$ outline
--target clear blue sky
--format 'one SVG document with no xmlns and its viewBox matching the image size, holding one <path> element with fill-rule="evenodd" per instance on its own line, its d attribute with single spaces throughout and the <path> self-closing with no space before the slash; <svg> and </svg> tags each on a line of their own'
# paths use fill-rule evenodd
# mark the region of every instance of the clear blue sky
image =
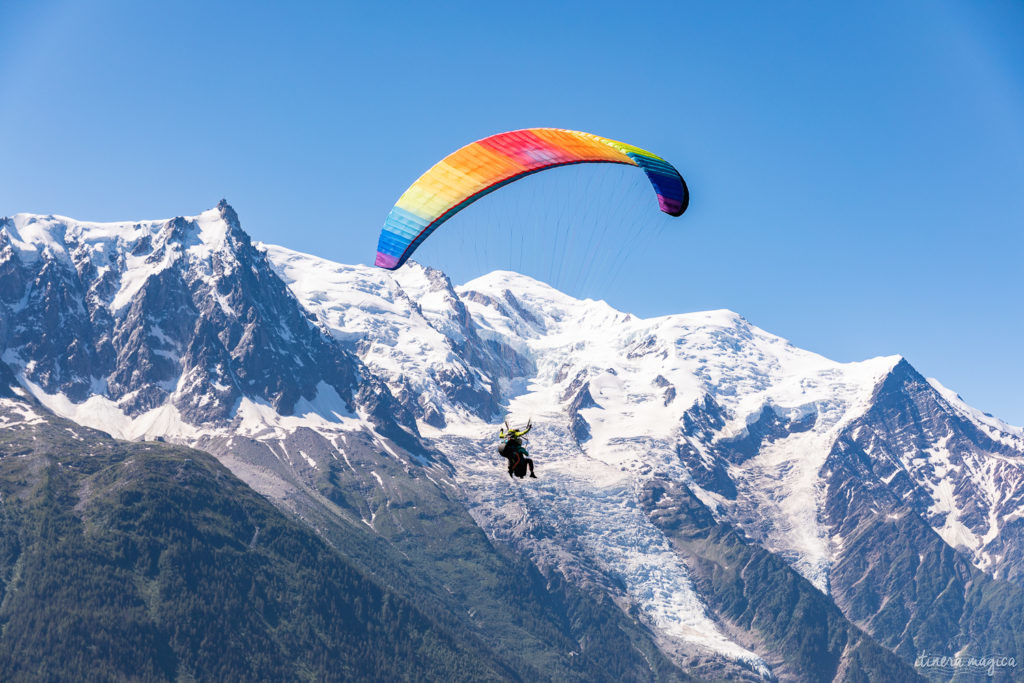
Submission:
<svg viewBox="0 0 1024 683">
<path fill-rule="evenodd" d="M 677 2 L 483 3 L 0 2 L 0 215 L 27 211 L 106 221 L 198 213 L 227 197 L 254 238 L 350 263 L 372 263 L 379 226 L 400 192 L 428 166 L 458 146 L 492 133 L 529 126 L 556 126 L 590 131 L 648 148 L 677 164 L 692 188 L 692 209 L 668 230 L 656 255 L 630 254 L 614 284 L 594 278 L 582 293 L 643 316 L 726 307 L 798 345 L 842 361 L 899 353 L 979 407 L 1017 425 L 1024 424 L 1024 235 L 1024 4 L 1013 0 L 954 2 L 925 1 L 872 3 Z"/>
</svg>

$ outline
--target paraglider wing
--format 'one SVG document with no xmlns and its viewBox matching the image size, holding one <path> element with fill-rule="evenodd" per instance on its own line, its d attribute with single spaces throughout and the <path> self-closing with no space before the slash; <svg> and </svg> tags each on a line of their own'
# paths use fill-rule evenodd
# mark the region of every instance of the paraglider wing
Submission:
<svg viewBox="0 0 1024 683">
<path fill-rule="evenodd" d="M 436 164 L 409 187 L 391 210 L 381 231 L 375 265 L 393 270 L 404 264 L 419 245 L 439 226 L 455 214 L 481 197 L 524 176 L 557 166 L 581 163 L 617 163 L 636 166 L 644 170 L 656 193 L 662 211 L 673 216 L 682 215 L 688 204 L 688 190 L 678 171 L 662 158 L 637 147 L 584 132 L 547 128 L 533 128 L 493 135 L 463 147 Z"/>
</svg>

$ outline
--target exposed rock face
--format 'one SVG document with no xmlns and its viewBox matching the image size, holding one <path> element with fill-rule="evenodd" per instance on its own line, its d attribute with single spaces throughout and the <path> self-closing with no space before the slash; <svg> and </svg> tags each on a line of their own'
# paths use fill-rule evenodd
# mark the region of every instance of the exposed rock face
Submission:
<svg viewBox="0 0 1024 683">
<path fill-rule="evenodd" d="M 845 430 L 828 461 L 838 489 L 851 478 L 871 490 L 874 507 L 893 515 L 914 514 L 979 568 L 996 576 L 1016 581 L 1024 571 L 1021 552 L 1024 547 L 1024 443 L 1019 434 L 1001 428 L 995 420 L 979 421 L 980 414 L 965 407 L 959 399 L 926 380 L 902 360 L 876 389 L 871 408 Z M 857 524 L 865 508 L 840 506 L 830 521 L 838 533 L 844 535 Z"/>
<path fill-rule="evenodd" d="M 0 278 L 4 281 L 2 342 L 7 359 L 22 367 L 23 376 L 49 394 L 62 394 L 76 403 L 96 394 L 110 399 L 130 418 L 164 406 L 173 406 L 185 421 L 197 425 L 230 418 L 241 397 L 268 402 L 279 414 L 290 414 L 299 399 L 314 399 L 323 381 L 348 401 L 354 397 L 360 363 L 318 327 L 244 233 L 232 208 L 224 202 L 197 217 L 147 223 L 87 224 L 59 217 L 21 216 L 7 220 L 0 234 Z"/>
<path fill-rule="evenodd" d="M 382 540 L 365 558 L 401 556 L 427 584 L 416 589 L 468 614 L 479 606 L 514 630 L 526 623 L 500 599 L 458 590 L 449 578 L 454 555 L 472 556 L 459 583 L 508 571 L 507 548 L 538 577 L 537 605 L 552 599 L 550 586 L 616 605 L 631 642 L 704 676 L 808 678 L 905 675 L 918 654 L 984 646 L 1015 654 L 1012 611 L 1024 612 L 1024 599 L 1014 587 L 1024 564 L 1024 431 L 981 414 L 895 356 L 842 365 L 797 348 L 726 310 L 641 320 L 594 301 L 579 301 L 515 273 L 498 272 L 455 288 L 443 273 L 411 262 L 397 272 L 334 263 L 274 246 L 252 244 L 224 202 L 199 216 L 146 223 L 90 224 L 59 217 L 18 216 L 0 221 L 0 399 L 28 400 L 18 380 L 46 406 L 67 417 L 123 437 L 164 437 L 209 451 L 260 492 L 340 545 L 354 523 Z M 508 479 L 494 450 L 498 428 L 506 417 L 517 423 L 534 418 L 529 444 L 540 480 L 525 486 Z M 774 608 L 790 610 L 787 624 L 759 625 Z M 44 406 L 8 410 L 11 426 Z M 821 668 L 810 671 L 812 642 L 824 647 Z M 764 599 L 774 594 L 793 598 L 781 606 Z M 987 610 L 991 600 L 1002 600 L 1006 610 Z M 890 661 L 878 642 L 903 658 Z M 736 574 L 737 560 L 752 569 Z"/>
</svg>

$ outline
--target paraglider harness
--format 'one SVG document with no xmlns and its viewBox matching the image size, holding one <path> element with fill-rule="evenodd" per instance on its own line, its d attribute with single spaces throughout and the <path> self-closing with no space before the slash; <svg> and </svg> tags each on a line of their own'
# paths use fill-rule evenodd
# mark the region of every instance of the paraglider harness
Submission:
<svg viewBox="0 0 1024 683">
<path fill-rule="evenodd" d="M 499 431 L 499 437 L 505 441 L 498 449 L 499 454 L 508 459 L 508 471 L 510 476 L 525 477 L 529 468 L 530 477 L 536 478 L 533 472 L 533 462 L 523 444 L 523 438 L 532 428 L 532 418 L 523 429 L 516 429 L 510 428 L 506 420 L 505 429 Z"/>
</svg>

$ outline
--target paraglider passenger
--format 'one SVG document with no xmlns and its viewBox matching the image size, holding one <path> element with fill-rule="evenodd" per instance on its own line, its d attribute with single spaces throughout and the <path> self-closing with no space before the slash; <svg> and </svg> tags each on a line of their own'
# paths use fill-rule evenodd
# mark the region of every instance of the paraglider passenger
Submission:
<svg viewBox="0 0 1024 683">
<path fill-rule="evenodd" d="M 524 478 L 528 469 L 530 478 L 536 478 L 534 471 L 534 464 L 523 444 L 523 438 L 532 428 L 532 420 L 522 429 L 511 429 L 506 422 L 506 430 L 499 431 L 499 437 L 505 440 L 498 450 L 500 454 L 508 460 L 508 469 L 509 475 Z"/>
</svg>

